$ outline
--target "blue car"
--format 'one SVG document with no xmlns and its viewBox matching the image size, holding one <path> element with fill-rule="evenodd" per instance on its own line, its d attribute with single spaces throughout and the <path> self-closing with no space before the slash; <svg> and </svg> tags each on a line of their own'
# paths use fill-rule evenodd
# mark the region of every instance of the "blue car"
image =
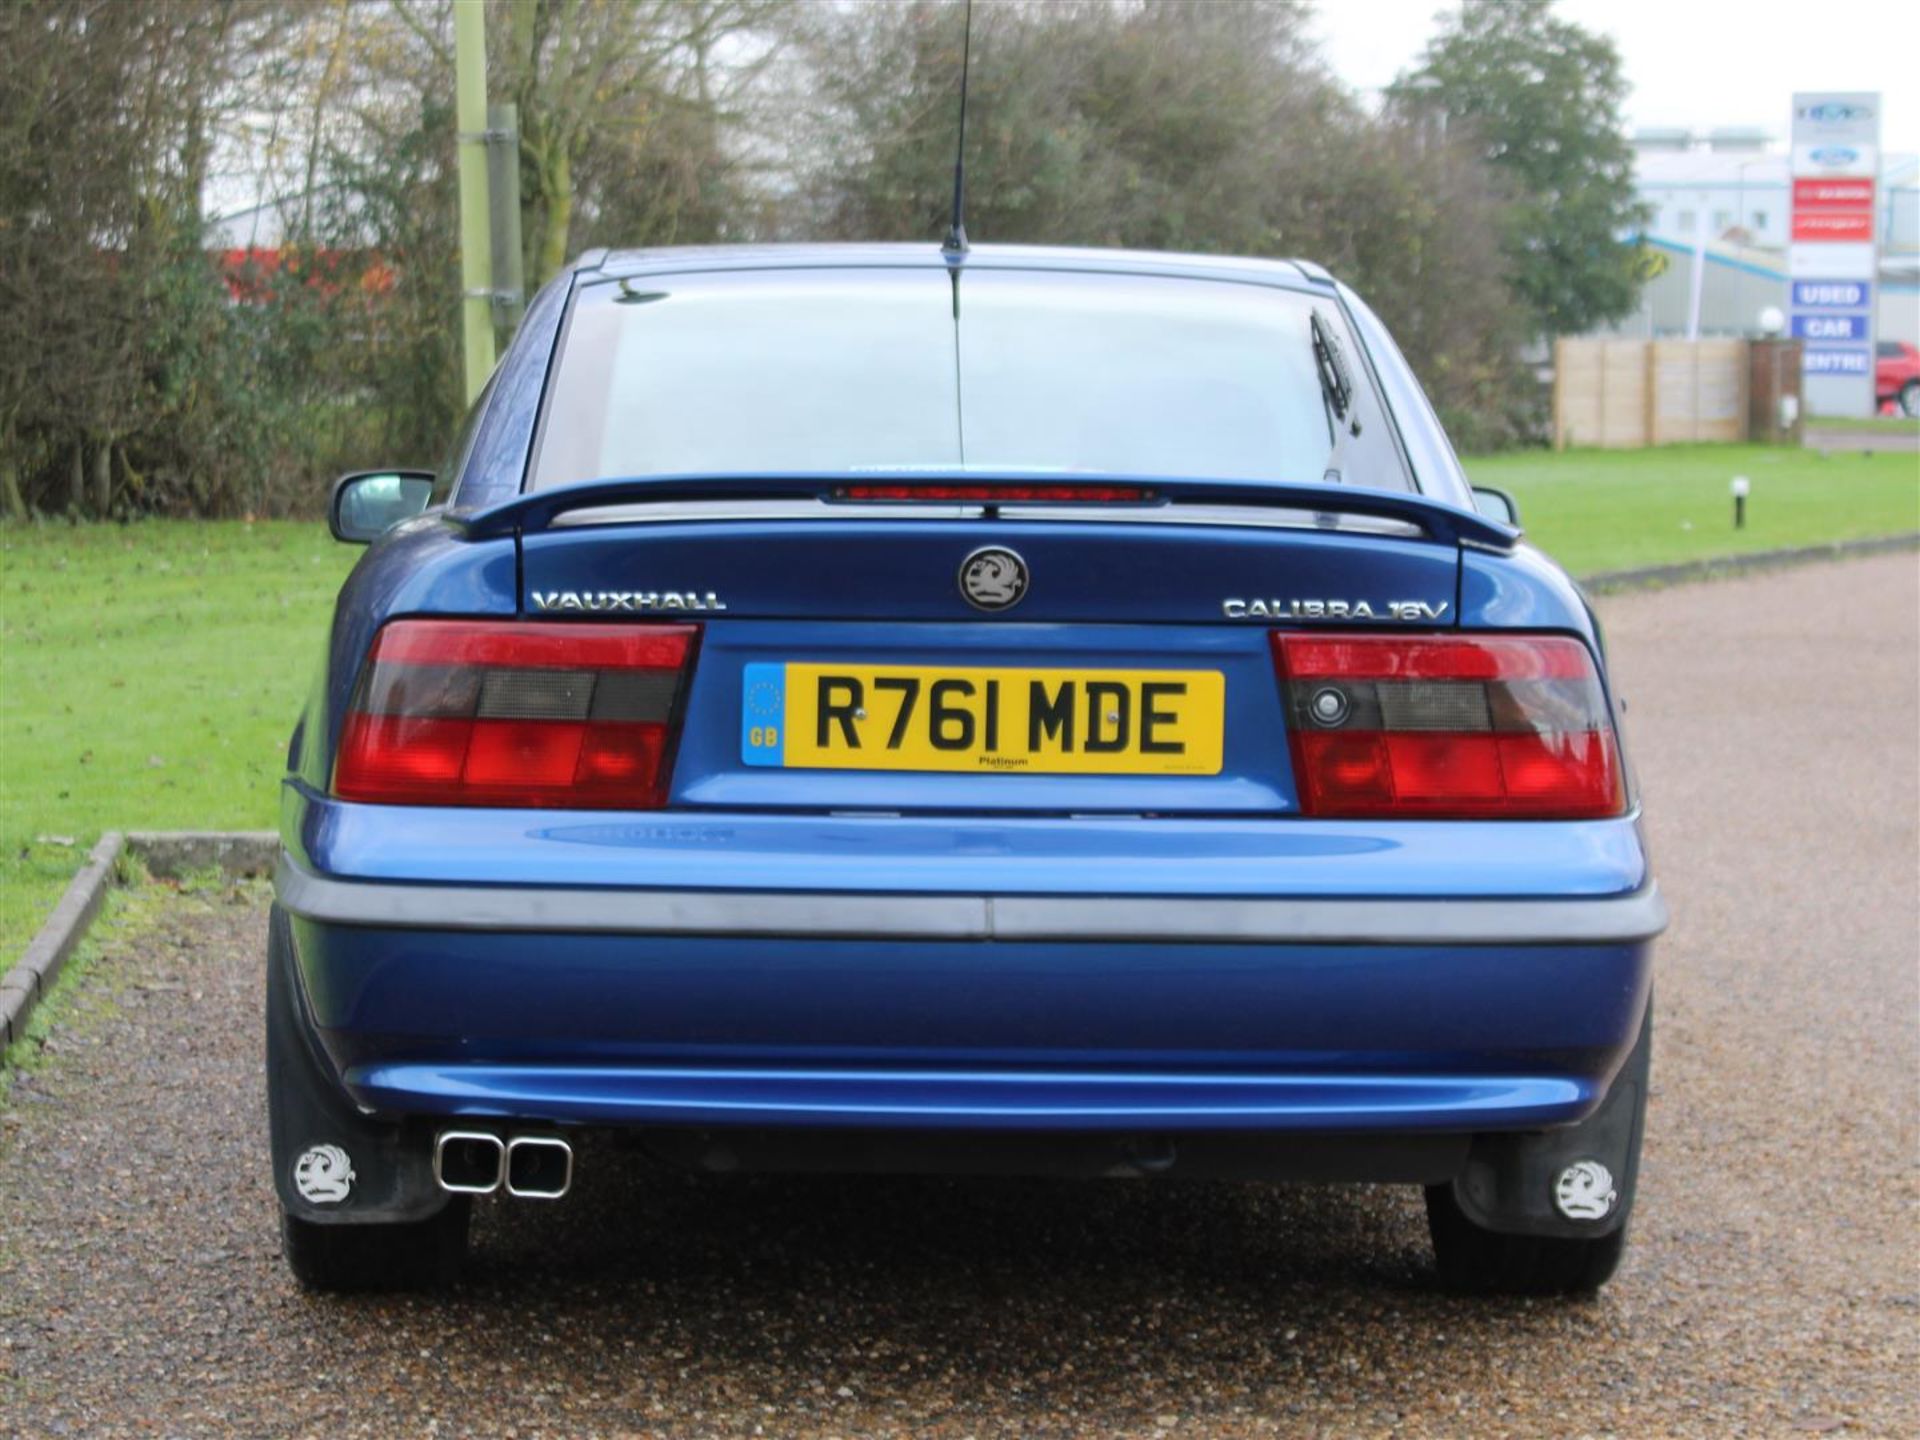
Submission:
<svg viewBox="0 0 1920 1440">
<path fill-rule="evenodd" d="M 557 1201 L 610 1133 L 693 1170 L 1161 1175 L 1422 1185 L 1441 1281 L 1464 1289 L 1591 1290 L 1616 1270 L 1632 1212 L 1648 1087 L 1651 942 L 1663 928 L 1597 621 L 1568 576 L 1521 540 L 1506 496 L 1472 490 L 1410 368 L 1360 297 L 1309 262 L 984 246 L 962 253 L 906 244 L 592 253 L 540 293 L 441 467 L 344 476 L 331 500 L 335 535 L 371 545 L 341 591 L 322 665 L 290 745 L 267 966 L 273 1172 L 292 1272 L 317 1289 L 444 1281 L 460 1264 L 474 1196 Z"/>
</svg>

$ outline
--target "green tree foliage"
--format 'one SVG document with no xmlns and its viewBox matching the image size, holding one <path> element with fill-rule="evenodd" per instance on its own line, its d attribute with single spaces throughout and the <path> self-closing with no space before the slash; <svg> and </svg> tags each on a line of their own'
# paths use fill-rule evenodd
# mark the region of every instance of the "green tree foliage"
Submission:
<svg viewBox="0 0 1920 1440">
<path fill-rule="evenodd" d="M 6 514 L 267 513 L 317 509 L 330 473 L 357 465 L 433 462 L 453 432 L 461 402 L 450 0 L 6 0 L 0 7 L 0 506 Z M 1535 391 L 1514 357 L 1529 334 L 1580 327 L 1632 305 L 1632 251 L 1614 237 L 1632 217 L 1626 151 L 1613 130 L 1622 84 L 1611 47 L 1556 19 L 1540 0 L 1471 0 L 1380 114 L 1363 105 L 1319 66 L 1298 0 L 977 0 L 968 156 L 973 239 L 1312 257 L 1357 286 L 1392 328 L 1459 440 L 1478 449 L 1526 435 Z M 525 273 L 536 284 L 584 248 L 771 238 L 939 240 L 948 219 L 963 11 L 958 0 L 487 0 L 492 98 L 518 105 Z M 237 189 L 269 200 L 257 247 L 208 214 Z"/>
<path fill-rule="evenodd" d="M 353 6 L 333 95 L 316 98 L 312 112 L 321 121 L 299 146 L 317 156 L 311 169 L 327 181 L 300 209 L 308 243 L 334 262 L 331 284 L 319 293 L 305 286 L 305 303 L 331 311 L 325 349 L 316 359 L 325 383 L 313 400 L 314 429 L 321 445 L 316 487 L 329 471 L 367 464 L 431 465 L 439 458 L 462 406 L 456 158 L 450 7 Z"/>
<path fill-rule="evenodd" d="M 1510 184 L 1513 196 L 1501 231 L 1515 289 L 1527 306 L 1537 332 L 1549 335 L 1577 333 L 1628 314 L 1637 303 L 1640 265 L 1638 241 L 1625 238 L 1644 224 L 1645 212 L 1635 199 L 1631 149 L 1622 132 L 1620 109 L 1629 88 L 1613 41 L 1554 15 L 1551 0 L 1466 0 L 1427 48 L 1419 65 L 1395 87 L 1401 106 L 1431 113 L 1450 129 L 1465 133 Z"/>
<path fill-rule="evenodd" d="M 1509 443 L 1524 431 L 1532 389 L 1513 356 L 1524 326 L 1495 243 L 1506 200 L 1493 174 L 1468 147 L 1413 119 L 1370 116 L 1320 69 L 1303 36 L 1306 8 L 1295 3 L 1221 5 L 1192 0 L 1121 6 L 1101 0 L 975 4 L 968 140 L 968 231 L 976 241 L 1072 244 L 1305 257 L 1324 263 L 1368 297 L 1398 337 L 1448 421 L 1477 444 Z M 928 239 L 944 234 L 950 202 L 963 10 L 954 0 L 917 0 L 911 4 L 812 11 L 798 38 L 816 107 L 803 145 L 811 161 L 783 216 L 785 233 L 810 237 Z"/>
<path fill-rule="evenodd" d="M 290 245 L 268 276 L 225 268 L 202 217 L 200 202 L 218 127 L 254 84 L 261 59 L 285 40 L 282 10 L 247 0 L 177 0 L 147 7 L 106 0 L 23 0 L 0 15 L 0 248 L 0 494 L 8 511 L 106 516 L 148 511 L 211 514 L 257 511 L 286 503 L 288 473 L 303 480 L 312 427 L 299 400 L 315 335 L 313 294 L 291 286 L 307 258 Z M 255 292 L 247 303 L 235 303 L 235 284 Z"/>
<path fill-rule="evenodd" d="M 985 239 L 1268 253 L 1279 239 L 1272 174 L 1291 160 L 1275 138 L 1313 145 L 1353 117 L 1352 103 L 1308 62 L 1300 34 L 1305 7 L 1290 0 L 1264 5 L 1163 4 L 1120 7 L 1102 0 L 1055 0 L 1048 4 L 976 5 L 968 140 L 969 226 Z M 943 234 L 950 205 L 964 8 L 953 0 L 914 0 L 911 4 L 814 10 L 801 33 L 817 107 L 809 135 L 809 210 L 797 222 L 810 230 L 878 238 L 921 238 Z"/>
<path fill-rule="evenodd" d="M 747 198 L 736 179 L 740 167 L 724 141 L 731 100 L 758 69 L 739 53 L 739 39 L 772 23 L 784 7 L 778 0 L 633 0 L 589 5 L 578 0 L 494 0 L 489 12 L 491 89 L 517 102 L 521 136 L 522 223 L 527 276 L 534 284 L 553 278 L 571 255 L 609 230 L 608 241 L 630 245 L 719 238 L 731 217 L 750 212 Z M 727 67 L 716 64 L 716 51 L 731 44 L 735 57 Z"/>
</svg>

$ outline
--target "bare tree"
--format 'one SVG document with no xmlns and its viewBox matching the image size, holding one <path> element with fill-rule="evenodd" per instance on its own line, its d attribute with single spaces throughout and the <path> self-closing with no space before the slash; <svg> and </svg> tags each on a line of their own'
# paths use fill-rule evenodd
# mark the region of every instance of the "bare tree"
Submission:
<svg viewBox="0 0 1920 1440">
<path fill-rule="evenodd" d="M 1497 241 L 1507 201 L 1489 166 L 1462 145 L 1392 116 L 1374 117 L 1325 73 L 1304 35 L 1305 7 L 1290 0 L 1197 1 L 985 0 L 975 6 L 968 143 L 968 230 L 976 240 L 1125 246 L 1319 259 L 1365 292 L 1389 322 L 1448 418 L 1483 444 L 1513 438 L 1528 394 L 1513 358 L 1517 319 Z M 799 152 L 800 181 L 778 213 L 781 231 L 805 237 L 935 239 L 946 229 L 964 12 L 957 0 L 916 0 L 902 5 L 811 8 L 796 18 L 811 122 Z"/>
<path fill-rule="evenodd" d="M 725 97 L 755 68 L 763 34 L 783 6 L 768 0 L 494 0 L 490 10 L 499 91 L 518 105 L 521 140 L 522 225 L 528 275 L 542 282 L 558 272 L 577 245 L 574 220 L 582 202 L 670 235 L 719 229 L 717 176 L 730 160 L 719 134 Z M 724 78 L 715 56 L 731 45 L 736 52 Z M 698 214 L 692 226 L 681 223 L 689 210 Z"/>
<path fill-rule="evenodd" d="M 0 14 L 0 393 L 0 507 L 7 514 L 219 513 L 313 506 L 334 467 L 436 457 L 453 431 L 460 403 L 450 0 L 10 0 Z M 975 238 L 1319 257 L 1364 290 L 1390 323 L 1451 422 L 1477 444 L 1523 430 L 1528 388 L 1515 377 L 1512 259 L 1500 244 L 1515 206 L 1498 167 L 1410 115 L 1369 113 L 1323 71 L 1308 39 L 1302 0 L 978 0 L 974 24 L 969 226 Z M 492 96 L 518 105 L 526 273 L 538 282 L 586 247 L 781 237 L 938 240 L 947 221 L 963 16 L 959 1 L 488 0 Z M 208 196 L 253 213 L 258 227 L 230 238 L 204 214 Z"/>
</svg>

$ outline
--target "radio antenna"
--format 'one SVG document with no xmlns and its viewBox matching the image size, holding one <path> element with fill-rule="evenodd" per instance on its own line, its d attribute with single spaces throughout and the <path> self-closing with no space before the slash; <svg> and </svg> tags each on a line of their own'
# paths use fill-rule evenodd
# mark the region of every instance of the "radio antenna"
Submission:
<svg viewBox="0 0 1920 1440">
<path fill-rule="evenodd" d="M 942 245 L 943 251 L 951 255 L 965 254 L 969 247 L 964 221 L 965 187 L 964 154 L 970 58 L 972 0 L 966 0 L 965 11 L 962 72 L 960 81 L 958 133 L 954 174 L 951 225 Z"/>
</svg>

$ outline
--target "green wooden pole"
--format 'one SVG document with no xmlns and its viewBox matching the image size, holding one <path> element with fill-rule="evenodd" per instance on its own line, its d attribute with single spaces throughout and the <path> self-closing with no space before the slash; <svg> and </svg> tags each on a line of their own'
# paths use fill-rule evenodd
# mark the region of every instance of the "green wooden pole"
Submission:
<svg viewBox="0 0 1920 1440">
<path fill-rule="evenodd" d="M 496 307 L 494 318 L 497 337 L 502 345 L 510 341 L 524 310 L 525 296 L 519 177 L 519 130 L 516 104 L 489 105 L 488 124 L 492 137 L 488 146 L 490 225 Z"/>
<path fill-rule="evenodd" d="M 495 356 L 492 305 L 493 282 L 488 188 L 485 20 L 483 0 L 454 0 L 456 83 L 464 367 L 468 403 L 476 399 L 493 368 Z"/>
</svg>

